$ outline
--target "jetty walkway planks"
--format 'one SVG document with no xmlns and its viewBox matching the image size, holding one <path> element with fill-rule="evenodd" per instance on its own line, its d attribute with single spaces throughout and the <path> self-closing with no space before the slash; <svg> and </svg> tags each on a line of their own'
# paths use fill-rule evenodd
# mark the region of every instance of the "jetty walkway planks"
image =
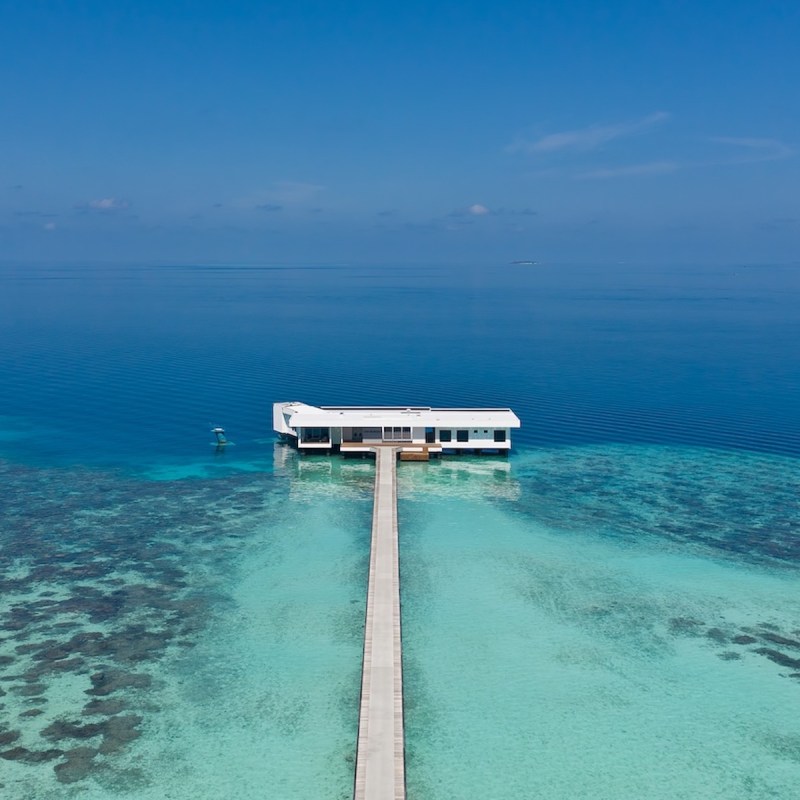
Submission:
<svg viewBox="0 0 800 800">
<path fill-rule="evenodd" d="M 396 447 L 376 447 L 376 476 L 363 662 L 362 683 L 354 794 L 355 800 L 405 800 L 403 704 L 398 536 L 396 490 Z"/>
</svg>

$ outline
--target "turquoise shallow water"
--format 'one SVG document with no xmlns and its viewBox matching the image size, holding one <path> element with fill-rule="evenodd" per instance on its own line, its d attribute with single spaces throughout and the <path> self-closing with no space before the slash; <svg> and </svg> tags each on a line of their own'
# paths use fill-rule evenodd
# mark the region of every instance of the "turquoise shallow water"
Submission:
<svg viewBox="0 0 800 800">
<path fill-rule="evenodd" d="M 348 797 L 352 791 L 371 507 L 372 467 L 368 463 L 305 459 L 278 447 L 274 473 L 205 480 L 152 481 L 93 472 L 49 471 L 3 465 L 4 486 L 14 499 L 6 509 L 7 519 L 17 514 L 14 539 L 5 538 L 0 650 L 3 753 L 0 774 L 3 798 L 106 798 L 112 795 L 142 798 L 251 798 L 265 796 L 293 798 Z"/>
<path fill-rule="evenodd" d="M 545 797 L 550 798 L 764 798 L 796 796 L 800 775 L 800 600 L 797 566 L 773 555 L 796 547 L 798 467 L 792 460 L 694 449 L 595 447 L 521 453 L 502 468 L 471 460 L 400 469 L 400 518 L 409 798 Z M 689 540 L 692 527 L 716 526 L 715 538 Z M 774 526 L 759 548 L 753 544 L 762 525 Z M 775 521 L 776 503 L 783 493 L 789 500 Z M 765 495 L 754 473 L 773 486 Z M 749 533 L 747 564 L 740 558 Z"/>
</svg>

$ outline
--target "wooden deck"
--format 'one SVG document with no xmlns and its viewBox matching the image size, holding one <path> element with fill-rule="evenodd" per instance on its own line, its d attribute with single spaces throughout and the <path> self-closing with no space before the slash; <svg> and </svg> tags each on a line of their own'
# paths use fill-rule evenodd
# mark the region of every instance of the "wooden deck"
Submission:
<svg viewBox="0 0 800 800">
<path fill-rule="evenodd" d="M 340 452 L 377 452 L 381 449 L 388 449 L 395 450 L 399 455 L 400 460 L 405 461 L 416 460 L 427 461 L 432 453 L 440 454 L 442 450 L 442 445 L 438 443 L 400 442 L 399 441 L 373 443 L 342 442 L 340 446 Z"/>
<path fill-rule="evenodd" d="M 421 450 L 419 451 L 401 451 L 400 456 L 400 461 L 430 461 L 430 456 L 427 450 Z"/>
<path fill-rule="evenodd" d="M 386 447 L 391 448 L 395 448 L 414 445 L 411 441 L 391 441 L 379 442 L 371 441 L 363 442 L 343 441 L 340 446 L 342 449 L 355 448 L 365 449 Z"/>
</svg>

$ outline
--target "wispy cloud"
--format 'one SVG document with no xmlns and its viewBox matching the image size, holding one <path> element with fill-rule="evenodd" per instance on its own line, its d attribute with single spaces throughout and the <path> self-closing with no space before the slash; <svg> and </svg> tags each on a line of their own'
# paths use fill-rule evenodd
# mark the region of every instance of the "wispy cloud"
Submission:
<svg viewBox="0 0 800 800">
<path fill-rule="evenodd" d="M 578 180 L 598 180 L 615 178 L 663 174 L 674 172 L 682 167 L 676 161 L 658 161 L 612 168 L 601 168 L 577 174 L 573 177 Z"/>
<path fill-rule="evenodd" d="M 538 212 L 527 207 L 520 209 L 507 208 L 503 207 L 493 211 L 493 214 L 500 216 L 506 216 L 529 217 L 537 216 Z"/>
<path fill-rule="evenodd" d="M 518 139 L 506 148 L 508 152 L 520 152 L 530 154 L 543 154 L 566 150 L 575 150 L 586 151 L 595 149 L 608 142 L 620 138 L 639 134 L 669 119 L 670 115 L 666 112 L 659 111 L 637 120 L 622 122 L 606 125 L 593 125 L 580 129 L 549 134 L 534 140 Z"/>
<path fill-rule="evenodd" d="M 797 228 L 800 221 L 799 219 L 788 217 L 783 218 L 777 218 L 757 224 L 757 228 L 762 231 L 775 232 L 783 232 Z"/>
<path fill-rule="evenodd" d="M 752 163 L 756 162 L 778 160 L 790 157 L 795 153 L 794 149 L 779 140 L 768 138 L 736 137 L 712 137 L 710 141 L 719 144 L 740 148 L 744 154 L 727 163 Z"/>
<path fill-rule="evenodd" d="M 707 137 L 704 142 L 724 147 L 732 155 L 714 157 L 713 153 L 708 153 L 706 158 L 685 159 L 679 158 L 654 160 L 642 163 L 608 166 L 598 166 L 580 171 L 574 171 L 565 166 L 556 171 L 551 169 L 538 172 L 535 177 L 570 177 L 575 180 L 599 180 L 630 177 L 667 174 L 679 171 L 715 167 L 728 167 L 780 160 L 792 157 L 796 154 L 796 150 L 778 139 L 749 137 Z M 655 121 L 656 114 L 637 123 L 642 126 L 647 119 Z M 716 152 L 721 153 L 718 146 Z"/>
<path fill-rule="evenodd" d="M 494 213 L 486 206 L 480 203 L 476 203 L 468 206 L 455 209 L 448 214 L 448 216 L 456 218 L 460 217 L 479 216 L 486 216 Z"/>
<path fill-rule="evenodd" d="M 506 207 L 490 208 L 485 205 L 476 203 L 469 206 L 457 208 L 451 211 L 447 214 L 447 218 L 460 218 L 465 223 L 471 222 L 470 217 L 533 217 L 538 215 L 538 212 L 528 207 L 519 209 Z"/>
<path fill-rule="evenodd" d="M 275 202 L 288 204 L 293 203 L 300 203 L 308 200 L 316 196 L 326 188 L 321 185 L 307 182 L 297 181 L 279 181 L 274 183 L 270 191 L 274 197 Z"/>
<path fill-rule="evenodd" d="M 109 213 L 123 211 L 128 209 L 130 205 L 128 201 L 123 199 L 112 197 L 93 199 L 75 206 L 76 209 L 86 211 L 96 211 Z"/>
<path fill-rule="evenodd" d="M 224 207 L 235 210 L 248 210 L 273 211 L 284 210 L 288 211 L 311 205 L 318 206 L 317 196 L 326 189 L 321 185 L 307 182 L 295 181 L 276 181 L 250 194 L 227 200 Z"/>
<path fill-rule="evenodd" d="M 321 193 L 325 187 L 319 184 L 297 181 L 278 181 L 269 185 L 264 189 L 256 193 L 250 204 L 255 206 L 266 205 L 279 205 L 284 206 L 301 205 L 311 200 Z"/>
</svg>

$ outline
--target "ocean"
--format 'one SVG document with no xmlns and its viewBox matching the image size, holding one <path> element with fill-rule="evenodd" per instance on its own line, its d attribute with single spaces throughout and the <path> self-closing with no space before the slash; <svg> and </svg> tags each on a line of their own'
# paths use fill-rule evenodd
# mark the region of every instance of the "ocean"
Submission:
<svg viewBox="0 0 800 800">
<path fill-rule="evenodd" d="M 352 796 L 373 480 L 371 461 L 302 456 L 276 441 L 271 430 L 271 402 L 299 399 L 312 404 L 511 406 L 523 421 L 509 458 L 464 456 L 398 466 L 408 800 L 713 798 L 790 798 L 800 784 L 800 271 L 789 266 L 503 265 L 305 266 L 1 266 L 0 271 L 0 476 L 0 792 L 4 800 L 149 798 L 347 798 Z M 216 449 L 210 428 L 222 424 L 233 445 Z"/>
</svg>

